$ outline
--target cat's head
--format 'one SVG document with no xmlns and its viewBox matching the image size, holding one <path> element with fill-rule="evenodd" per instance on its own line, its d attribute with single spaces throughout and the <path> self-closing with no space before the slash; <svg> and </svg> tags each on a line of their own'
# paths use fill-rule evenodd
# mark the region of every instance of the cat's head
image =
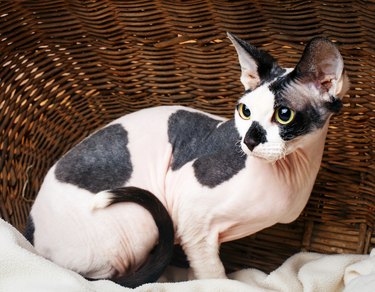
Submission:
<svg viewBox="0 0 375 292">
<path fill-rule="evenodd" d="M 236 126 L 240 134 L 242 150 L 247 154 L 263 158 L 271 161 L 275 161 L 289 154 L 297 149 L 317 132 L 323 129 L 332 114 L 339 111 L 342 105 L 341 100 L 349 87 L 349 81 L 345 73 L 342 56 L 334 44 L 325 38 L 314 38 L 307 44 L 300 60 L 294 68 L 281 68 L 275 59 L 269 54 L 228 33 L 228 37 L 232 42 L 237 52 L 241 70 L 241 81 L 245 88 L 245 93 L 238 102 L 235 115 Z"/>
</svg>

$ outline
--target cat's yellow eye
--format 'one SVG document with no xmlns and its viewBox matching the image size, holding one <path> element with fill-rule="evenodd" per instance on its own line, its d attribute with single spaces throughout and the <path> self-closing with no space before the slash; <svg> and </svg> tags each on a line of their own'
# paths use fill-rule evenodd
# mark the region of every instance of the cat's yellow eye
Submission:
<svg viewBox="0 0 375 292">
<path fill-rule="evenodd" d="M 243 103 L 239 103 L 237 106 L 237 110 L 241 118 L 245 120 L 249 120 L 251 117 L 251 112 L 249 108 L 244 104 Z"/>
<path fill-rule="evenodd" d="M 295 116 L 295 112 L 289 108 L 287 107 L 280 107 L 276 109 L 275 114 L 275 118 L 278 123 L 282 125 L 286 125 L 292 122 Z"/>
</svg>

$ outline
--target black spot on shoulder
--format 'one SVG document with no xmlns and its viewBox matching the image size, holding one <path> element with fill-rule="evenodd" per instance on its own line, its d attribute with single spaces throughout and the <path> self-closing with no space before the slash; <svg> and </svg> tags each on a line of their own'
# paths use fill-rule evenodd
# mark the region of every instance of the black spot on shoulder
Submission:
<svg viewBox="0 0 375 292">
<path fill-rule="evenodd" d="M 194 161 L 193 165 L 196 177 L 201 184 L 212 188 L 228 180 L 245 167 L 246 157 L 240 150 L 236 144 L 240 139 L 239 135 L 234 125 L 234 120 L 226 122 L 219 126 L 215 132 L 204 144 L 205 149 L 209 149 L 211 147 L 209 154 L 200 157 Z"/>
<path fill-rule="evenodd" d="M 130 154 L 127 147 L 128 141 L 127 131 L 119 124 L 113 124 L 98 131 L 84 140 L 71 150 L 57 163 L 55 171 L 56 178 L 63 182 L 70 183 L 94 193 L 123 186 L 130 178 L 132 171 L 132 167 L 130 158 Z"/>
<path fill-rule="evenodd" d="M 205 153 L 200 153 L 203 149 L 202 144 L 216 128 L 221 121 L 211 118 L 204 114 L 191 112 L 184 110 L 180 110 L 173 114 L 172 114 L 168 121 L 168 133 L 169 141 L 173 146 L 173 151 L 172 170 L 176 170 L 180 168 L 188 162 Z"/>
<path fill-rule="evenodd" d="M 224 122 L 214 119 L 203 114 L 180 110 L 175 113 L 170 117 L 168 130 L 169 140 L 173 147 L 173 152 L 172 169 L 177 170 L 188 162 L 194 160 L 193 166 L 196 178 L 201 184 L 212 188 L 228 180 L 245 167 L 246 157 L 241 152 L 236 143 L 241 139 L 234 124 L 234 119 Z"/>
<path fill-rule="evenodd" d="M 35 228 L 33 220 L 31 216 L 30 214 L 26 223 L 26 226 L 24 234 L 25 238 L 32 244 L 34 244 L 34 236 Z"/>
</svg>

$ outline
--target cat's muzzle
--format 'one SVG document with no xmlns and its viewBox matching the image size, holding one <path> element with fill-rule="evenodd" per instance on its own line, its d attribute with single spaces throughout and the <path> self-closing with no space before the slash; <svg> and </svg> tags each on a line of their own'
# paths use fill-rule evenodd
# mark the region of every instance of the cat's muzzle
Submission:
<svg viewBox="0 0 375 292">
<path fill-rule="evenodd" d="M 277 143 L 265 142 L 267 143 L 260 144 L 253 148 L 253 150 L 248 154 L 259 158 L 260 158 L 264 159 L 270 162 L 274 162 L 285 157 L 286 153 L 286 148 L 284 143 Z"/>
</svg>

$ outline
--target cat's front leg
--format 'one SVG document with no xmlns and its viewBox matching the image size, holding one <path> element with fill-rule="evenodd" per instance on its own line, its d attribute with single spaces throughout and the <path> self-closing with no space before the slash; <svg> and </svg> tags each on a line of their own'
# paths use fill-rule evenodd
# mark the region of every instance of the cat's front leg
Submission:
<svg viewBox="0 0 375 292">
<path fill-rule="evenodd" d="M 190 239 L 183 238 L 181 244 L 183 249 L 186 254 L 193 272 L 195 278 L 199 279 L 220 278 L 226 278 L 225 270 L 219 256 L 219 247 L 218 236 L 210 235 L 212 236 L 200 238 L 198 241 L 196 237 L 195 239 L 189 238 Z"/>
</svg>

